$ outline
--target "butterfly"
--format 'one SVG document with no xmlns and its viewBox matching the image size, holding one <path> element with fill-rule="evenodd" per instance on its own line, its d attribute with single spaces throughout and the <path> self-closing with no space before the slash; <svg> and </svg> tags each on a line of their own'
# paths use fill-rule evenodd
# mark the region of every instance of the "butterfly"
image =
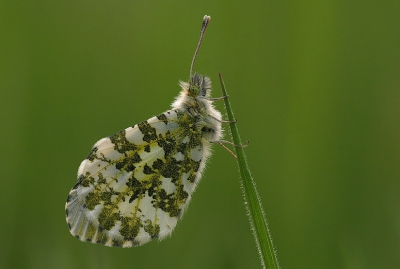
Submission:
<svg viewBox="0 0 400 269">
<path fill-rule="evenodd" d="M 78 168 L 78 181 L 69 193 L 66 204 L 66 219 L 71 234 L 82 241 L 102 244 L 108 246 L 123 247 L 140 246 L 156 238 L 160 240 L 170 235 L 187 208 L 196 187 L 200 180 L 207 161 L 211 154 L 211 143 L 219 143 L 222 136 L 221 121 L 221 113 L 214 108 L 213 101 L 220 98 L 211 98 L 211 80 L 206 76 L 191 72 L 207 27 L 211 18 L 206 15 L 203 20 L 199 41 L 191 64 L 189 82 L 179 82 L 182 90 L 172 105 L 172 109 L 98 141 Z"/>
</svg>

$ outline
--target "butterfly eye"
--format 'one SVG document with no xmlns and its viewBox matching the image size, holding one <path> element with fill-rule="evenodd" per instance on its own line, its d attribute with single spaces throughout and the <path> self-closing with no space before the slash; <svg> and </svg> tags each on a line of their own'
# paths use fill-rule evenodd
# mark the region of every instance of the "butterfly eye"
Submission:
<svg viewBox="0 0 400 269">
<path fill-rule="evenodd" d="M 200 91 L 198 86 L 194 85 L 191 85 L 189 88 L 189 94 L 192 96 L 196 96 L 198 95 Z"/>
</svg>

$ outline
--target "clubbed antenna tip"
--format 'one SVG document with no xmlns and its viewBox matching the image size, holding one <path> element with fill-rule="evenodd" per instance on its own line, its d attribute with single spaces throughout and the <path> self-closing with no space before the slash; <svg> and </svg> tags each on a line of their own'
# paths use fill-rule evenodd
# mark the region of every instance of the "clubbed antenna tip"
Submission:
<svg viewBox="0 0 400 269">
<path fill-rule="evenodd" d="M 211 19 L 211 17 L 207 15 L 206 14 L 203 18 L 202 26 L 200 34 L 200 36 L 197 47 L 194 54 L 191 64 L 190 71 L 190 77 L 192 76 L 192 72 L 194 63 L 196 59 L 196 57 L 201 46 L 203 38 L 205 34 L 205 32 Z"/>
</svg>

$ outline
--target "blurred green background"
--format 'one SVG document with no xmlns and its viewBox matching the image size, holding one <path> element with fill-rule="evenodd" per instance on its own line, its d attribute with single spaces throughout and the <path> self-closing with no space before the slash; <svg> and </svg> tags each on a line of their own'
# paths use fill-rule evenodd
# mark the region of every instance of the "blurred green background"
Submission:
<svg viewBox="0 0 400 269">
<path fill-rule="evenodd" d="M 0 5 L 0 87 L 1 127 L 0 248 L 0 268 L 261 268 L 241 196 L 239 177 L 235 161 L 223 148 L 217 147 L 187 212 L 170 239 L 131 249 L 117 249 L 81 242 L 70 235 L 65 220 L 64 205 L 70 188 L 75 184 L 77 168 L 96 141 L 166 110 L 179 91 L 178 79 L 187 80 L 192 56 L 197 42 L 202 19 L 205 14 L 212 15 L 212 20 L 194 69 L 210 76 L 214 83 L 213 97 L 221 96 L 217 72 L 223 73 L 242 139 L 252 141 L 246 153 L 263 202 L 282 268 L 400 268 L 400 1 L 393 1 L 238 1 L 91 1 L 56 1 L 52 0 L 13 1 L 1 0 Z M 223 102 L 216 104 L 224 112 Z"/>
</svg>

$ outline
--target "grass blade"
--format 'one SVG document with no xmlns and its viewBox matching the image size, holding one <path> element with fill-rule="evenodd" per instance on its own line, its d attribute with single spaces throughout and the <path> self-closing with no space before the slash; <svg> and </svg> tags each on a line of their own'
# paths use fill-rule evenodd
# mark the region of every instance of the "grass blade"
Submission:
<svg viewBox="0 0 400 269">
<path fill-rule="evenodd" d="M 248 213 L 250 225 L 254 236 L 263 268 L 279 269 L 280 268 L 275 250 L 269 230 L 268 225 L 259 195 L 254 181 L 252 177 L 248 166 L 243 147 L 235 147 L 237 158 L 237 162 L 239 167 L 241 178 L 241 185 L 247 213 Z M 236 123 L 229 123 L 230 126 L 233 143 L 237 145 L 242 145 Z M 229 100 L 229 98 L 225 98 L 224 100 L 228 118 L 229 121 L 234 122 L 235 120 Z M 228 96 L 225 87 L 221 74 L 219 74 L 221 84 L 222 96 Z"/>
</svg>

